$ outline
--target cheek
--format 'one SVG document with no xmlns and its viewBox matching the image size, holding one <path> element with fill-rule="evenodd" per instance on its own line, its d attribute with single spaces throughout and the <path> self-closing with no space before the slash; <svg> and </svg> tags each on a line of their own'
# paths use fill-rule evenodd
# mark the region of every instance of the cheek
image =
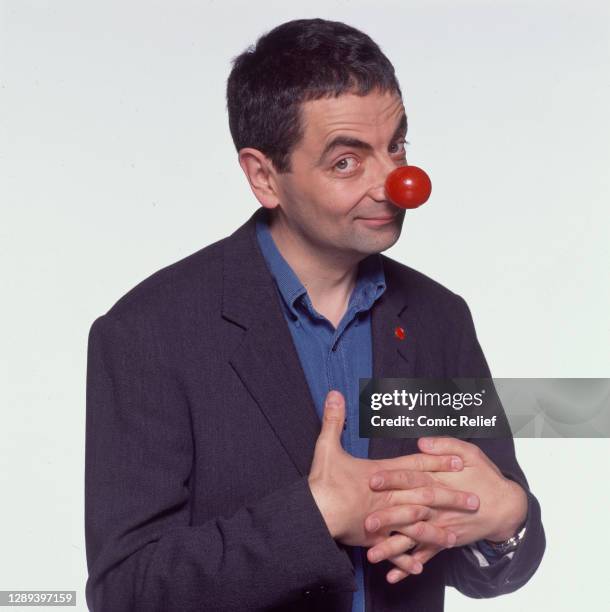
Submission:
<svg viewBox="0 0 610 612">
<path fill-rule="evenodd" d="M 367 192 L 359 181 L 340 180 L 342 181 L 336 181 L 325 190 L 325 204 L 335 213 L 339 216 L 343 215 L 350 211 L 360 203 L 366 195 Z"/>
<path fill-rule="evenodd" d="M 302 219 L 306 219 L 315 225 L 324 224 L 325 219 L 335 224 L 348 215 L 362 200 L 366 196 L 367 188 L 365 181 L 354 178 L 350 179 L 334 179 L 309 175 L 300 177 L 299 181 L 294 181 L 290 186 L 287 194 L 293 205 L 293 212 Z"/>
<path fill-rule="evenodd" d="M 298 210 L 298 214 L 303 218 L 306 218 L 316 225 L 323 224 L 330 221 L 334 224 L 348 213 L 359 201 L 358 197 L 347 190 L 338 188 L 334 185 L 315 188 L 308 186 L 292 196 L 292 201 Z"/>
</svg>

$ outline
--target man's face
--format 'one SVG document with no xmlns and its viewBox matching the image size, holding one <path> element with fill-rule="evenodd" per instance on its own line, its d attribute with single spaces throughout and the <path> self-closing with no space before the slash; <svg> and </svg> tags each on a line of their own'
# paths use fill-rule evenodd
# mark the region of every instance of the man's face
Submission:
<svg viewBox="0 0 610 612">
<path fill-rule="evenodd" d="M 280 218 L 291 234 L 298 236 L 318 251 L 337 255 L 341 254 L 360 259 L 364 256 L 386 250 L 398 240 L 406 211 L 396 207 L 386 198 L 384 187 L 386 177 L 396 167 L 406 164 L 404 141 L 407 128 L 405 111 L 400 97 L 394 93 L 381 93 L 376 90 L 365 96 L 347 94 L 332 98 L 309 101 L 302 105 L 301 119 L 304 127 L 304 136 L 291 155 L 292 172 L 276 175 L 282 212 Z"/>
</svg>

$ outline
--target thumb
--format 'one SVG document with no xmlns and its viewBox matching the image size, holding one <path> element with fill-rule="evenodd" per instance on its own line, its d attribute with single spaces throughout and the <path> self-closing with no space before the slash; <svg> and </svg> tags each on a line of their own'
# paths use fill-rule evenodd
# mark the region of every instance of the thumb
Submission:
<svg viewBox="0 0 610 612">
<path fill-rule="evenodd" d="M 322 427 L 318 439 L 326 442 L 335 443 L 341 446 L 341 435 L 343 430 L 345 419 L 345 401 L 343 396 L 338 390 L 331 390 L 326 396 L 322 421 Z"/>
</svg>

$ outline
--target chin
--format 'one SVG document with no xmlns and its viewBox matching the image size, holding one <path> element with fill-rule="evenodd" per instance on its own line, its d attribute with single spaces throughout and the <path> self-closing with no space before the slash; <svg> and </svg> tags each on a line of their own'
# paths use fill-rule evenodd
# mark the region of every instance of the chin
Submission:
<svg viewBox="0 0 610 612">
<path fill-rule="evenodd" d="M 400 228 L 394 228 L 394 232 L 386 231 L 380 232 L 373 236 L 369 235 L 365 236 L 359 236 L 357 241 L 354 245 L 354 249 L 361 253 L 368 255 L 375 253 L 380 253 L 392 247 L 398 240 L 400 236 Z"/>
</svg>

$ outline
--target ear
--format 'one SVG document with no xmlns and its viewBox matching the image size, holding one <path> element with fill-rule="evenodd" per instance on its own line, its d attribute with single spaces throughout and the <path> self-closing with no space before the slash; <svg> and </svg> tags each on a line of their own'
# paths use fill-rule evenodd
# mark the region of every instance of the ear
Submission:
<svg viewBox="0 0 610 612">
<path fill-rule="evenodd" d="M 263 207 L 270 209 L 277 207 L 279 203 L 280 197 L 277 191 L 272 162 L 259 150 L 252 148 L 242 148 L 239 152 L 239 163 L 246 177 L 255 196 Z"/>
</svg>

